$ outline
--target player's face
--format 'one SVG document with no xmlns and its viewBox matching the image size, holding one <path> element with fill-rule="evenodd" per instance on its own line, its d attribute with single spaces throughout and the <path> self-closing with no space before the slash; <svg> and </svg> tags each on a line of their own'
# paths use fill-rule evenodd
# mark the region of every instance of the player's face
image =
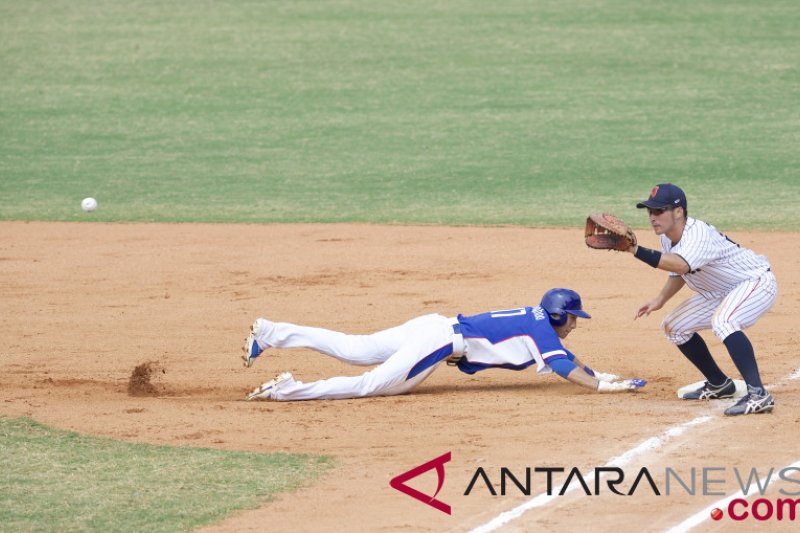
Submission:
<svg viewBox="0 0 800 533">
<path fill-rule="evenodd" d="M 668 234 L 675 226 L 678 222 L 678 218 L 676 217 L 675 210 L 671 209 L 660 209 L 648 208 L 649 218 L 650 223 L 653 228 L 656 235 Z"/>
<path fill-rule="evenodd" d="M 569 333 L 577 327 L 577 317 L 571 314 L 567 314 L 567 320 L 565 324 L 561 326 L 554 328 L 560 338 L 565 339 L 569 334 Z"/>
</svg>

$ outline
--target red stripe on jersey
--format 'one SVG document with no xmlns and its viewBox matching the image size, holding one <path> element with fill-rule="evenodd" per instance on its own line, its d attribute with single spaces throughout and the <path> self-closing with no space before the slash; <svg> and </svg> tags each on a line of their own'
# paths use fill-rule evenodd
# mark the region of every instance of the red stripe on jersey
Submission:
<svg viewBox="0 0 800 533">
<path fill-rule="evenodd" d="M 761 282 L 761 279 L 759 279 L 751 291 L 747 295 L 747 296 L 740 301 L 737 305 L 729 314 L 725 322 L 729 322 L 732 316 L 750 296 L 754 293 Z"/>
</svg>

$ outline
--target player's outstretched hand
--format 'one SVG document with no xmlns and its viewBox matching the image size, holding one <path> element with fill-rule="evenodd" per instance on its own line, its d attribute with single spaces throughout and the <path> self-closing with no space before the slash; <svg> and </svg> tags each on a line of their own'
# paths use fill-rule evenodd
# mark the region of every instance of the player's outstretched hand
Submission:
<svg viewBox="0 0 800 533">
<path fill-rule="evenodd" d="M 619 380 L 621 377 L 615 374 L 599 372 L 595 371 L 593 376 L 598 380 L 604 382 L 611 382 Z"/>
<path fill-rule="evenodd" d="M 634 391 L 642 388 L 647 384 L 646 380 L 638 378 L 633 379 L 627 379 L 619 381 L 611 382 L 599 381 L 598 392 L 615 392 Z"/>
<path fill-rule="evenodd" d="M 634 320 L 643 316 L 648 316 L 651 312 L 656 311 L 662 308 L 664 304 L 659 298 L 656 298 L 642 305 L 636 312 L 634 316 Z"/>
</svg>

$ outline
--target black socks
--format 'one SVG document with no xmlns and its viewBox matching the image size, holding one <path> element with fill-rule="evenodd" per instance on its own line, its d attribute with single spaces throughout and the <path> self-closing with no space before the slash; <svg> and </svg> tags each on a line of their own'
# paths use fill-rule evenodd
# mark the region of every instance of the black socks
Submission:
<svg viewBox="0 0 800 533">
<path fill-rule="evenodd" d="M 724 383 L 727 378 L 726 374 L 720 369 L 712 357 L 710 352 L 705 342 L 699 334 L 695 333 L 687 343 L 677 346 L 684 355 L 705 377 L 708 382 L 712 385 L 718 386 Z M 733 335 L 728 337 L 729 340 Z M 753 365 L 755 361 L 753 357 Z M 736 365 L 739 368 L 738 362 Z"/>
<path fill-rule="evenodd" d="M 747 385 L 764 389 L 763 384 L 761 380 L 752 345 L 743 331 L 737 331 L 725 338 L 724 343 L 734 363 Z M 705 342 L 696 332 L 689 341 L 678 347 L 684 355 L 705 377 L 710 384 L 718 386 L 725 382 L 727 377 L 714 360 Z"/>
<path fill-rule="evenodd" d="M 747 385 L 754 387 L 763 388 L 753 348 L 751 343 L 743 331 L 737 331 L 725 338 L 724 343 L 737 369 L 741 374 Z"/>
</svg>

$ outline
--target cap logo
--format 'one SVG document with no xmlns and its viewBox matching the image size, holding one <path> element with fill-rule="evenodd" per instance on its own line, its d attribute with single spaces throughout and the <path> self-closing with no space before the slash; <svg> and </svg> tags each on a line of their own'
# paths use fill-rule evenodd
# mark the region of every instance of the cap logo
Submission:
<svg viewBox="0 0 800 533">
<path fill-rule="evenodd" d="M 652 190 L 651 195 L 650 193 L 650 198 L 654 198 L 657 194 L 659 189 L 659 187 L 657 184 Z"/>
</svg>

